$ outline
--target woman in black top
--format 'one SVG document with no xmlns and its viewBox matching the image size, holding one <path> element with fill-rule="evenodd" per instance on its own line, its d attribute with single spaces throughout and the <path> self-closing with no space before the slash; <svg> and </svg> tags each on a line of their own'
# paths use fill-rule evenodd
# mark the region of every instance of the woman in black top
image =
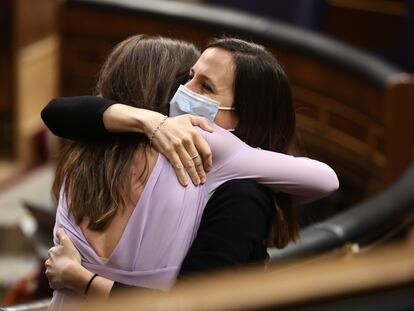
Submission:
<svg viewBox="0 0 414 311">
<path fill-rule="evenodd" d="M 181 274 L 213 268 L 245 263 L 266 258 L 264 242 L 267 236 L 271 218 L 267 218 L 275 211 L 272 197 L 261 187 L 251 182 L 245 181 L 232 181 L 222 187 L 231 187 L 217 192 L 206 207 L 198 234 L 183 263 Z M 242 132 L 243 127 L 237 125 L 235 134 L 251 145 L 285 153 L 294 131 L 286 132 L 286 128 L 294 128 L 294 116 L 283 110 L 284 105 L 291 103 L 289 94 L 272 93 L 261 92 L 257 95 L 240 86 L 235 86 L 234 98 L 237 112 L 237 105 L 244 101 L 249 102 L 257 101 L 264 104 L 249 107 L 254 111 L 250 112 L 244 107 L 240 108 L 240 123 L 247 124 L 250 131 Z M 42 113 L 42 117 L 55 133 L 61 135 L 78 121 L 85 123 L 75 130 L 71 138 L 88 138 L 88 132 L 95 139 L 101 135 L 109 135 L 105 130 L 106 124 L 102 114 L 106 111 L 110 111 L 112 102 L 107 102 L 103 99 L 91 98 L 80 98 L 91 103 L 78 110 L 63 99 L 50 103 Z M 274 77 L 267 76 L 266 66 L 273 66 L 272 56 L 261 47 L 238 40 L 226 39 L 211 43 L 211 48 L 225 49 L 230 53 L 234 53 L 233 60 L 236 65 L 236 72 L 235 83 L 246 83 L 248 79 L 253 90 L 266 87 L 270 90 L 280 91 L 269 79 Z M 287 214 L 284 219 L 293 220 L 287 227 L 284 238 L 278 245 L 285 245 L 287 241 L 295 238 L 296 234 L 294 219 Z M 242 76 L 246 71 L 237 72 L 237 68 L 241 68 L 246 65 L 253 67 L 245 69 L 255 72 L 259 78 L 253 82 L 250 77 Z M 186 166 L 187 171 L 192 169 L 196 174 L 190 174 L 193 182 L 198 183 L 202 182 L 202 172 Z M 266 130 L 252 131 L 257 126 L 269 127 L 269 137 L 263 136 Z M 198 76 L 190 79 L 202 87 L 206 87 L 204 82 L 197 81 Z M 184 148 L 188 150 L 203 143 L 198 142 Z M 286 135 L 278 141 L 272 138 L 278 138 L 283 131 Z M 237 192 L 244 187 L 246 191 L 241 191 L 236 197 L 232 193 Z M 86 128 L 87 134 L 75 132 Z M 287 79 L 281 79 L 276 83 L 287 83 Z M 232 229 L 237 218 L 236 230 Z M 271 128 L 273 124 L 283 128 Z M 52 285 L 59 286 L 51 279 Z M 284 72 L 278 68 L 282 77 Z M 265 93 L 267 98 L 260 98 Z M 175 167 L 175 162 L 168 157 Z M 86 114 L 79 113 L 83 109 Z M 196 179 L 197 173 L 201 179 Z M 258 84 L 253 87 L 252 82 Z M 266 124 L 259 124 L 265 120 Z M 287 213 L 292 210 L 286 208 Z M 214 238 L 218 240 L 213 244 Z M 254 122 L 249 124 L 249 120 Z M 260 74 L 264 75 L 261 79 Z M 253 113 L 256 119 L 252 117 Z M 61 103 L 60 107 L 57 102 Z"/>
<path fill-rule="evenodd" d="M 264 241 L 267 237 L 271 220 L 274 214 L 274 205 L 272 195 L 268 189 L 251 180 L 232 180 L 219 187 L 208 202 L 204 211 L 196 237 L 186 256 L 180 269 L 179 278 L 195 273 L 257 262 L 263 262 L 268 258 Z M 112 134 L 107 131 L 102 120 L 105 110 L 116 102 L 102 98 L 90 96 L 67 98 L 57 98 L 51 101 L 42 111 L 42 118 L 50 130 L 57 135 L 64 138 L 78 140 L 101 140 Z M 114 282 L 111 293 L 129 286 Z"/>
</svg>

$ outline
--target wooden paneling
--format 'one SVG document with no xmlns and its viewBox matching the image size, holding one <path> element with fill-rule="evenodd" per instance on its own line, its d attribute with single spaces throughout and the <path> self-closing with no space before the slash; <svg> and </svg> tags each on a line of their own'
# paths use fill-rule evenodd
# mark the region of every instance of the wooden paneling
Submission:
<svg viewBox="0 0 414 311">
<path fill-rule="evenodd" d="M 386 179 L 392 180 L 399 176 L 409 162 L 414 159 L 414 124 L 413 120 L 414 112 L 414 95 L 413 86 L 414 82 L 412 76 L 402 74 L 395 77 L 388 86 L 385 98 L 387 111 L 384 117 L 387 125 L 387 130 L 384 134 L 385 154 L 388 161 L 388 168 L 386 171 Z"/>
<path fill-rule="evenodd" d="M 58 67 L 56 59 L 57 55 L 57 39 L 55 35 L 57 30 L 57 0 L 38 0 L 34 1 L 22 0 L 0 0 L 0 132 L 0 158 L 7 158 L 24 162 L 24 165 L 30 165 L 33 155 L 30 151 L 30 139 L 36 129 L 40 127 L 40 110 L 48 99 L 56 95 L 56 87 L 49 79 L 55 79 L 55 85 L 58 81 L 56 71 Z M 43 41 L 51 44 L 38 43 Z M 29 134 L 28 128 L 32 128 Z"/>
<path fill-rule="evenodd" d="M 40 116 L 40 112 L 45 105 L 49 100 L 57 95 L 58 81 L 58 39 L 56 35 L 51 35 L 45 38 L 20 49 L 17 58 L 17 68 L 16 73 L 18 78 L 16 82 L 18 86 L 16 94 L 16 127 L 17 131 L 16 136 L 16 151 L 20 161 L 26 163 L 30 163 L 35 160 L 33 152 L 33 138 L 41 123 Z"/>
<path fill-rule="evenodd" d="M 328 97 L 311 89 L 294 85 L 294 100 L 297 108 L 298 126 L 301 136 L 306 142 L 306 152 L 311 155 L 324 160 L 333 165 L 340 176 L 360 190 L 363 197 L 370 195 L 373 191 L 378 190 L 376 185 L 386 183 L 382 173 L 386 168 L 387 162 L 383 151 L 379 147 L 378 142 L 386 131 L 385 127 L 366 113 L 342 102 L 337 98 Z"/>
<path fill-rule="evenodd" d="M 15 48 L 20 48 L 36 42 L 40 39 L 48 36 L 52 33 L 56 32 L 57 7 L 56 0 L 38 0 L 34 1 L 20 0 L 13 0 L 14 23 L 14 27 L 13 31 L 16 36 L 15 43 Z"/>
<path fill-rule="evenodd" d="M 13 81 L 14 77 L 13 73 L 12 52 L 12 38 L 11 40 L 12 19 L 10 15 L 11 7 L 11 0 L 0 0 L 0 81 L 0 157 L 11 158 L 13 154 L 13 137 L 14 133 L 13 128 L 13 92 Z"/>
<path fill-rule="evenodd" d="M 414 97 L 414 79 L 409 75 L 403 82 L 395 77 L 389 76 L 389 86 L 379 86 L 340 66 L 326 62 L 319 58 L 305 54 L 300 50 L 287 49 L 267 39 L 260 42 L 273 51 L 288 73 L 294 90 L 294 101 L 298 117 L 298 133 L 300 137 L 302 150 L 308 155 L 324 161 L 333 166 L 343 180 L 355 187 L 357 196 L 361 198 L 366 197 L 383 188 L 395 179 L 411 161 L 411 152 L 414 141 L 414 128 L 414 123 L 408 123 L 412 108 L 407 110 L 404 105 L 411 103 Z M 61 83 L 61 94 L 66 96 L 84 94 L 90 94 L 93 89 L 100 65 L 114 44 L 133 34 L 144 33 L 152 35 L 161 35 L 188 40 L 203 47 L 208 40 L 223 33 L 232 34 L 236 33 L 243 38 L 243 32 L 206 26 L 201 23 L 188 22 L 178 19 L 173 21 L 174 27 L 171 27 L 171 20 L 158 16 L 125 11 L 112 11 L 107 9 L 79 6 L 70 3 L 62 8 L 61 24 L 62 44 Z M 401 135 L 402 128 L 407 135 Z"/>
<path fill-rule="evenodd" d="M 199 26 L 197 28 L 191 27 L 186 23 L 174 22 L 174 28 L 167 27 L 164 21 L 141 16 L 134 17 L 127 14 L 115 14 L 109 10 L 95 11 L 87 9 L 69 6 L 61 8 L 64 10 L 62 17 L 62 58 L 63 62 L 61 63 L 62 75 L 61 91 L 63 95 L 68 96 L 89 93 L 93 90 L 99 68 L 115 44 L 132 35 L 142 33 L 153 35 L 161 35 L 190 41 L 200 46 L 204 46 L 209 38 L 214 37 L 218 33 Z"/>
<path fill-rule="evenodd" d="M 326 30 L 328 35 L 358 47 L 378 52 L 392 53 L 400 47 L 401 41 L 401 35 L 404 25 L 405 5 L 404 1 L 388 0 L 327 0 L 327 21 Z"/>
</svg>

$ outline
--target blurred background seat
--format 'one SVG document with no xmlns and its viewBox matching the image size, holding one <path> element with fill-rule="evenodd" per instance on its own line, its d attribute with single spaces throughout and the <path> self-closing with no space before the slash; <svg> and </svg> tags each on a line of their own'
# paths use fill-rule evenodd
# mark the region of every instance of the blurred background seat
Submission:
<svg viewBox="0 0 414 311">
<path fill-rule="evenodd" d="M 297 243 L 293 243 L 281 250 L 275 249 L 269 249 L 271 261 L 275 262 L 289 259 L 319 255 L 324 252 L 349 245 L 357 248 L 349 250 L 359 252 L 360 246 L 370 245 L 372 243 L 384 242 L 389 238 L 400 235 L 403 230 L 408 228 L 413 224 L 414 218 L 414 192 L 412 191 L 414 183 L 414 162 L 399 179 L 385 190 L 375 195 L 364 202 L 352 207 L 346 211 L 320 222 L 311 225 L 301 231 L 301 238 Z"/>
</svg>

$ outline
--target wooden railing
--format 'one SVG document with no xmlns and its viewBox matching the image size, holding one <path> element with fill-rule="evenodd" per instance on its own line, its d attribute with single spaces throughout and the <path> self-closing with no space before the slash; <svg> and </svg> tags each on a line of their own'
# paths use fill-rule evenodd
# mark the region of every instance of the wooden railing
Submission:
<svg viewBox="0 0 414 311">
<path fill-rule="evenodd" d="M 412 244 L 406 243 L 381 247 L 368 253 L 354 254 L 350 250 L 342 249 L 322 257 L 271 266 L 265 271 L 260 267 L 220 272 L 202 276 L 177 285 L 168 293 L 131 292 L 114 299 L 110 303 L 101 300 L 91 305 L 79 306 L 68 306 L 65 310 L 100 310 L 104 311 L 117 310 L 245 310 L 366 310 L 382 309 L 386 305 L 390 310 L 409 309 L 414 305 L 412 295 L 414 277 L 413 248 Z"/>
</svg>

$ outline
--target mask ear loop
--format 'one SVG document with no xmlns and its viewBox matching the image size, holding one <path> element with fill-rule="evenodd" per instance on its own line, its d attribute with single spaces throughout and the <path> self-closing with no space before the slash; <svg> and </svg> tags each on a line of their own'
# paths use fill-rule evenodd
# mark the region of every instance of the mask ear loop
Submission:
<svg viewBox="0 0 414 311">
<path fill-rule="evenodd" d="M 217 109 L 221 110 L 228 111 L 233 111 L 236 109 L 233 107 L 220 107 Z M 232 129 L 227 129 L 227 131 L 232 132 L 236 131 L 235 130 L 235 128 L 230 128 Z"/>
<path fill-rule="evenodd" d="M 233 107 L 221 107 L 221 106 L 217 109 L 222 110 L 229 111 L 233 111 L 236 109 Z"/>
</svg>

